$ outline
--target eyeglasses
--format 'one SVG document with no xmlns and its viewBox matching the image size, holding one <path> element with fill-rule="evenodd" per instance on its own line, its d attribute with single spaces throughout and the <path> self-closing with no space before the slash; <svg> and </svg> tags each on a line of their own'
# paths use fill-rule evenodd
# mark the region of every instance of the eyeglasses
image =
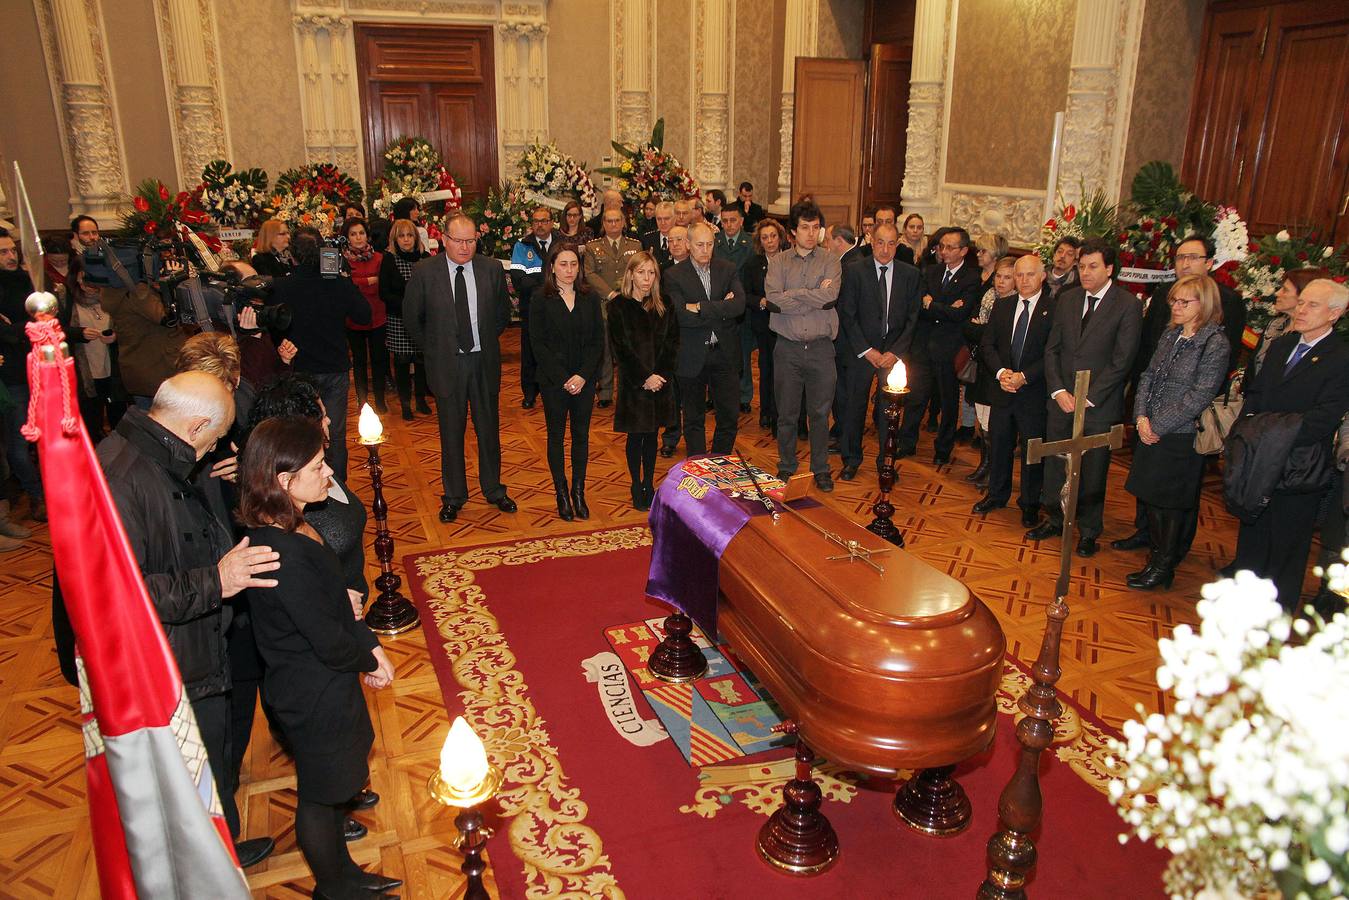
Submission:
<svg viewBox="0 0 1349 900">
<path fill-rule="evenodd" d="M 551 218 L 536 219 L 531 220 L 533 224 L 542 224 L 552 222 Z"/>
<path fill-rule="evenodd" d="M 1175 257 L 1176 262 L 1193 262 L 1202 261 L 1208 259 L 1207 255 L 1203 254 L 1180 254 Z"/>
<path fill-rule="evenodd" d="M 450 243 L 461 245 L 468 245 L 475 244 L 477 240 L 477 237 L 465 238 L 457 238 L 450 236 L 446 236 L 445 240 Z"/>
<path fill-rule="evenodd" d="M 1179 298 L 1169 298 L 1168 303 L 1172 306 L 1186 306 L 1192 303 L 1199 303 L 1199 299 Z"/>
</svg>

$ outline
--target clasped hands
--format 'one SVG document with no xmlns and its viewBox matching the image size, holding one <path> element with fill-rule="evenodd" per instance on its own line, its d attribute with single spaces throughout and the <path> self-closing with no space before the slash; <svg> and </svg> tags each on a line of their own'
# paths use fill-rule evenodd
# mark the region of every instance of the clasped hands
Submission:
<svg viewBox="0 0 1349 900">
<path fill-rule="evenodd" d="M 668 381 L 658 374 L 654 374 L 649 375 L 642 385 L 643 389 L 648 391 L 655 392 L 661 390 Z"/>
<path fill-rule="evenodd" d="M 1157 444 L 1160 440 L 1160 436 L 1155 433 L 1151 426 L 1149 418 L 1145 416 L 1140 416 L 1136 421 L 1136 426 L 1139 438 L 1144 444 L 1149 445 Z"/>
<path fill-rule="evenodd" d="M 1016 392 L 1027 383 L 1026 376 L 1022 373 L 1004 369 L 998 376 L 998 380 L 1001 388 L 1006 392 L 1012 393 Z"/>
<path fill-rule="evenodd" d="M 362 679 L 365 685 L 373 689 L 381 689 L 389 686 L 394 679 L 394 669 L 387 656 L 383 646 L 376 646 L 371 652 L 377 662 L 376 671 L 363 674 Z"/>
<path fill-rule="evenodd" d="M 572 375 L 563 385 L 563 389 L 573 395 L 577 395 L 583 388 L 585 384 L 585 379 L 578 375 Z"/>
<path fill-rule="evenodd" d="M 894 354 L 890 352 L 882 352 L 872 349 L 868 349 L 862 357 L 876 369 L 888 369 L 893 367 L 898 361 L 898 357 Z"/>
</svg>

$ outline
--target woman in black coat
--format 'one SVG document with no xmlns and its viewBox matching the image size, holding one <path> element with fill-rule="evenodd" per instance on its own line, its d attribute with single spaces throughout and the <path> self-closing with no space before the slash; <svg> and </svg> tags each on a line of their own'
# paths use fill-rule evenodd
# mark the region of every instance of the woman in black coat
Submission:
<svg viewBox="0 0 1349 900">
<path fill-rule="evenodd" d="M 377 690 L 392 684 L 393 668 L 372 631 L 354 616 L 339 558 L 303 516 L 304 506 L 327 498 L 332 471 L 323 458 L 325 440 L 320 424 L 291 416 L 266 420 L 251 433 L 243 458 L 240 516 L 251 542 L 272 546 L 281 556 L 274 587 L 251 589 L 250 603 L 257 645 L 267 665 L 263 691 L 293 752 L 297 776 L 296 837 L 315 878 L 315 897 L 360 899 L 399 885 L 397 880 L 362 871 L 351 858 L 344 838 L 345 804 L 362 788 L 369 776 L 367 760 L 374 736 L 360 681 Z"/>
<path fill-rule="evenodd" d="M 1146 509 L 1151 550 L 1146 567 L 1125 577 L 1128 588 L 1143 590 L 1169 588 L 1182 553 L 1182 532 L 1186 520 L 1198 505 L 1205 458 L 1194 450 L 1197 417 L 1212 401 L 1226 378 L 1229 344 L 1221 326 L 1222 310 L 1217 284 L 1203 275 L 1182 277 L 1167 294 L 1172 318 L 1138 383 L 1134 404 L 1137 440 L 1126 488 Z"/>
<path fill-rule="evenodd" d="M 547 256 L 542 294 L 530 303 L 529 335 L 536 362 L 536 375 L 544 405 L 547 434 L 547 456 L 555 487 L 559 516 L 565 521 L 590 517 L 584 494 L 588 453 L 588 438 L 597 377 L 603 353 L 604 327 L 600 298 L 591 291 L 586 280 L 580 276 L 581 264 L 575 247 L 558 243 Z M 569 418 L 571 426 L 572 482 L 568 490 L 563 446 Z"/>
<path fill-rule="evenodd" d="M 291 274 L 295 267 L 295 261 L 290 251 L 291 232 L 288 224 L 278 219 L 271 219 L 262 223 L 255 237 L 252 256 L 250 262 L 258 274 L 268 276 L 274 279 L 282 278 Z"/>
<path fill-rule="evenodd" d="M 773 356 L 777 336 L 769 327 L 770 315 L 765 302 L 766 291 L 764 286 L 769 259 L 788 246 L 786 230 L 776 219 L 764 218 L 756 225 L 752 242 L 755 253 L 745 264 L 743 279 L 746 295 L 746 307 L 758 351 L 759 389 L 761 415 L 759 421 L 760 428 L 776 431 L 777 414 L 774 390 Z"/>
<path fill-rule="evenodd" d="M 617 431 L 627 434 L 626 454 L 630 476 L 633 507 L 642 511 L 649 510 L 654 491 L 654 470 L 659 430 L 676 422 L 678 417 L 673 383 L 679 342 L 679 328 L 674 312 L 665 305 L 660 296 L 660 280 L 656 260 L 650 252 L 642 251 L 629 258 L 621 283 L 620 294 L 611 301 L 608 310 L 609 337 L 618 375 L 618 389 L 614 423 Z"/>
</svg>

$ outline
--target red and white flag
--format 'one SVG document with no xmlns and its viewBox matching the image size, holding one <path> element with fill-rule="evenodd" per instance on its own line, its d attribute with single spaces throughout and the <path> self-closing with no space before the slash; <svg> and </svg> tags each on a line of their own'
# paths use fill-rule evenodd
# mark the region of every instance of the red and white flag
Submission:
<svg viewBox="0 0 1349 900">
<path fill-rule="evenodd" d="M 63 334 L 53 318 L 26 325 L 32 346 L 28 368 L 31 399 L 25 435 L 39 447 L 55 567 L 77 642 L 90 818 L 101 893 L 104 900 L 205 897 L 245 900 L 250 896 L 243 873 L 238 867 L 203 743 L 175 661 L 145 587 L 76 405 L 74 362 L 59 353 Z"/>
</svg>

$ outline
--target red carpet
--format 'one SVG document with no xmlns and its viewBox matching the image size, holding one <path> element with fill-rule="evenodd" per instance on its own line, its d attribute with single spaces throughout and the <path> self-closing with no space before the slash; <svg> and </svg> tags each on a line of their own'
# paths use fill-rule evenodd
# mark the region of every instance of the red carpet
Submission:
<svg viewBox="0 0 1349 900">
<path fill-rule="evenodd" d="M 596 683 L 588 681 L 581 662 L 612 650 L 605 628 L 666 615 L 666 610 L 644 598 L 650 537 L 644 528 L 625 528 L 574 537 L 526 541 L 407 558 L 407 569 L 450 716 L 463 712 L 487 744 L 488 755 L 505 771 L 505 787 L 487 812 L 496 832 L 487 849 L 503 897 L 585 896 L 695 898 L 790 896 L 814 898 L 877 897 L 969 898 L 985 876 L 984 845 L 997 827 L 997 797 L 1014 767 L 1017 748 L 1011 715 L 1001 716 L 995 746 L 956 773 L 975 806 L 969 829 L 950 839 L 924 837 L 898 824 L 890 809 L 894 784 L 855 785 L 826 774 L 824 811 L 834 825 L 843 852 L 832 870 L 808 880 L 779 874 L 758 859 L 753 842 L 789 771 L 786 750 L 771 750 L 703 768 L 691 767 L 672 738 L 658 738 L 655 714 L 629 676 L 596 661 Z M 1122 848 L 1116 837 L 1123 826 L 1100 791 L 1101 726 L 1074 710 L 1062 724 L 1055 754 L 1046 753 L 1041 774 L 1047 809 L 1036 843 L 1040 860 L 1028 891 L 1045 898 L 1162 897 L 1163 853 L 1134 841 Z M 1027 679 L 1024 672 L 1009 668 L 999 709 L 1009 711 Z"/>
</svg>

